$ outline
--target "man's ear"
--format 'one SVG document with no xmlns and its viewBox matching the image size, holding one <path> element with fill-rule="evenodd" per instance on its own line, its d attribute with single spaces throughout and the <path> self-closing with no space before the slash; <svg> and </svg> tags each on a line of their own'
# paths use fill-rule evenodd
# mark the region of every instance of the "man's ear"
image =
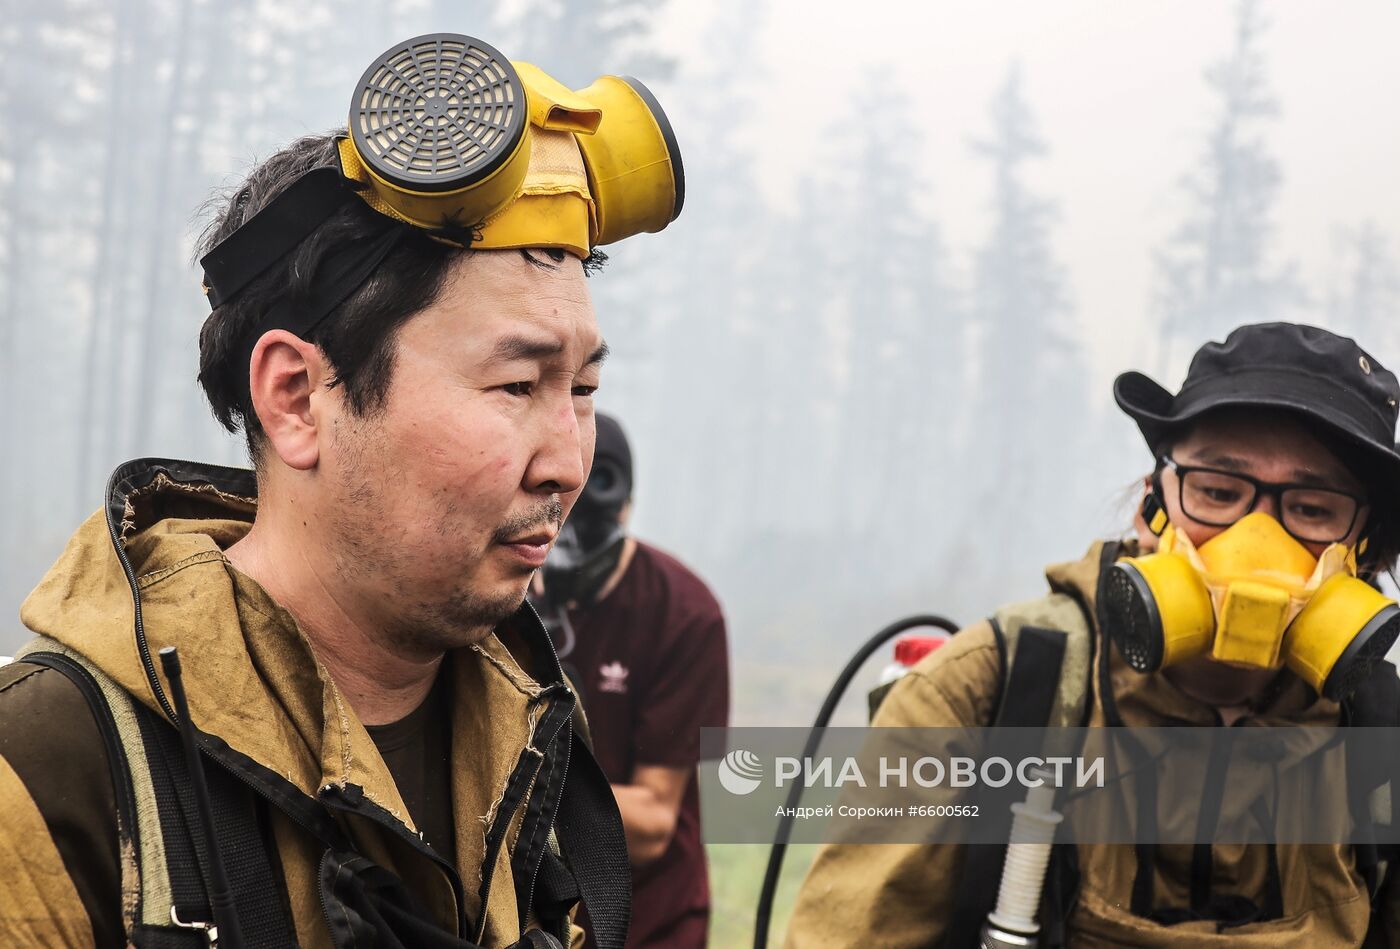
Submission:
<svg viewBox="0 0 1400 949">
<path fill-rule="evenodd" d="M 298 470 L 310 470 L 319 461 L 318 426 L 321 422 L 314 397 L 323 385 L 330 371 L 318 347 L 285 330 L 265 332 L 254 347 L 249 366 L 249 380 L 252 405 L 270 447 L 288 467 Z"/>
</svg>

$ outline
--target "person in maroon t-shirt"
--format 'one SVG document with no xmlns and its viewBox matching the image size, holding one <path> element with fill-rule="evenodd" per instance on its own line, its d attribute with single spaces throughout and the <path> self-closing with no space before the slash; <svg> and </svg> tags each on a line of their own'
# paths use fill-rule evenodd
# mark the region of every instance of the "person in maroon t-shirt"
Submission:
<svg viewBox="0 0 1400 949">
<path fill-rule="evenodd" d="M 709 920 L 709 892 L 704 850 L 700 838 L 697 779 L 700 728 L 727 726 L 729 697 L 726 629 L 720 606 L 703 581 L 674 557 L 625 533 L 633 486 L 631 451 L 619 423 L 599 412 L 593 471 L 543 570 L 532 596 L 551 632 L 564 667 L 581 692 L 596 755 L 613 788 L 622 818 L 633 871 L 633 915 L 627 947 L 704 948 Z"/>
</svg>

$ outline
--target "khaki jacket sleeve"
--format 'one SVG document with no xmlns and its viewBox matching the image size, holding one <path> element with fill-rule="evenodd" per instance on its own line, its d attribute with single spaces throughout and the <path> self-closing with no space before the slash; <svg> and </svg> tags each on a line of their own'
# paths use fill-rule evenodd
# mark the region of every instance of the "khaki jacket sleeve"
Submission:
<svg viewBox="0 0 1400 949">
<path fill-rule="evenodd" d="M 0 945 L 8 947 L 93 947 L 94 942 L 92 927 L 87 913 L 39 810 L 13 768 L 4 758 L 0 756 L 0 811 L 4 816 L 0 823 Z"/>
<path fill-rule="evenodd" d="M 815 947 L 928 947 L 940 939 L 956 895 L 962 848 L 952 845 L 825 845 L 817 855 L 798 895 L 784 945 L 791 949 Z M 998 649 L 990 624 L 983 622 L 958 633 L 948 644 L 928 656 L 895 685 L 879 709 L 874 725 L 885 727 L 954 727 L 989 723 L 1000 680 Z"/>
</svg>

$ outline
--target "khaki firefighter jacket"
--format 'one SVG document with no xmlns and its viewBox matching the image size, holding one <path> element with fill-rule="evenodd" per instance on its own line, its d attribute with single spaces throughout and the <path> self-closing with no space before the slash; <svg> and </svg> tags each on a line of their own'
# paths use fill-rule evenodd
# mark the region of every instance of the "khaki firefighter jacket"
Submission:
<svg viewBox="0 0 1400 949">
<path fill-rule="evenodd" d="M 1361 945 L 1367 935 L 1372 903 L 1349 846 L 1277 845 L 1283 916 L 1217 931 L 1215 923 L 1202 920 L 1163 925 L 1132 913 L 1129 903 L 1137 865 L 1132 845 L 1078 845 L 1078 897 L 1065 922 L 1066 944 L 1075 947 L 1332 947 Z M 842 844 L 821 848 L 801 888 L 785 941 L 789 949 L 816 947 L 926 947 L 939 945 L 958 898 L 964 848 L 956 846 Z M 960 632 L 901 679 L 882 704 L 874 722 L 877 726 L 948 727 L 990 724 L 1002 678 L 997 642 L 989 621 Z M 1110 682 L 1119 715 L 1128 726 L 1215 725 L 1221 722 L 1215 710 L 1182 694 L 1161 674 L 1143 675 L 1131 671 L 1114 650 L 1110 655 Z M 1339 706 L 1319 698 L 1301 681 L 1284 672 L 1277 685 L 1246 718 L 1258 724 L 1337 724 Z M 1261 902 L 1266 878 L 1266 846 L 1214 846 L 1214 876 L 1221 886 Z M 1154 885 L 1157 905 L 1187 906 L 1193 847 L 1160 845 L 1156 849 Z M 1051 567 L 1046 573 L 1052 590 L 1077 597 L 1092 618 L 1103 545 L 1095 545 L 1083 560 Z M 1400 903 L 1391 873 L 1379 898 L 1378 913 L 1388 933 L 1399 933 Z M 1098 675 L 1089 676 L 1090 726 L 1106 724 Z M 1095 629 L 1096 650 L 1105 646 Z"/>
<path fill-rule="evenodd" d="M 510 946 L 536 925 L 536 879 L 543 849 L 559 854 L 559 798 L 607 800 L 589 836 L 623 889 L 622 901 L 593 911 L 625 929 L 627 861 L 620 823 L 600 771 L 568 722 L 573 703 L 544 630 L 527 607 L 478 644 L 450 653 L 443 667 L 451 686 L 451 767 L 457 865 L 451 868 L 422 842 L 375 744 L 302 635 L 294 618 L 228 562 L 222 551 L 247 532 L 255 506 L 252 472 L 148 460 L 126 464 L 113 475 L 106 509 L 90 517 L 21 608 L 23 625 L 96 668 L 139 704 L 169 723 L 168 688 L 152 660 L 163 645 L 179 646 L 192 721 L 203 737 L 206 772 L 228 765 L 255 794 L 276 872 L 266 885 L 281 890 L 300 946 L 331 947 L 317 872 L 328 846 L 307 828 L 328 820 L 342 833 L 353 853 L 397 875 L 439 928 L 485 946 Z M 0 946 L 115 946 L 142 920 L 139 849 L 131 827 L 119 827 L 113 796 L 121 793 L 89 705 L 62 672 L 20 661 L 0 668 Z M 558 739 L 541 740 L 542 723 L 555 721 Z M 562 920 L 555 927 L 577 942 L 581 931 Z M 573 870 L 567 842 L 561 859 Z"/>
</svg>

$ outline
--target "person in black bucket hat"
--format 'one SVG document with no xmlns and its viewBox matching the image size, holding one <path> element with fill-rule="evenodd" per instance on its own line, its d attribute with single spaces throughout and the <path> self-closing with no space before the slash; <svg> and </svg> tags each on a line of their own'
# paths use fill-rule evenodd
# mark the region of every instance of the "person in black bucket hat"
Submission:
<svg viewBox="0 0 1400 949">
<path fill-rule="evenodd" d="M 1384 655 L 1400 633 L 1400 608 L 1371 583 L 1394 566 L 1399 549 L 1392 497 L 1400 487 L 1396 377 L 1352 340 L 1316 327 L 1274 323 L 1246 326 L 1200 348 L 1176 394 L 1136 371 L 1117 377 L 1115 401 L 1137 424 L 1153 457 L 1132 539 L 1094 543 L 1083 559 L 1048 567 L 1049 595 L 998 609 L 991 618 L 964 629 L 898 679 L 875 713 L 873 725 L 921 728 L 1082 723 L 1094 726 L 1400 726 L 1400 684 Z M 1400 945 L 1400 877 L 1388 810 L 1372 810 L 1376 787 L 1392 795 L 1391 766 L 1373 762 L 1377 776 L 1348 760 L 1344 772 L 1322 774 L 1308 801 L 1272 814 L 1332 813 L 1378 842 L 1356 847 L 1342 834 L 1309 844 L 1243 842 L 1200 829 L 1214 799 L 1218 813 L 1245 813 L 1271 799 L 1227 768 L 1182 790 L 1158 770 L 1158 825 L 1195 827 L 1194 844 L 1070 842 L 1060 833 L 1029 929 L 1001 929 L 1026 917 L 1004 911 L 1004 875 L 1013 864 L 1005 848 L 916 843 L 840 844 L 821 849 L 794 905 L 786 946 L 925 945 L 1138 945 L 1160 947 L 1222 945 L 1237 937 L 1250 946 Z M 1096 813 L 1135 813 L 1122 784 L 1120 798 L 1098 799 Z M 1062 801 L 1068 829 L 1074 830 L 1073 804 Z M 996 831 L 1010 842 L 1011 820 Z M 998 818 L 985 806 L 979 821 Z"/>
<path fill-rule="evenodd" d="M 1400 384 L 1395 376 L 1353 340 L 1314 326 L 1285 323 L 1243 325 L 1229 334 L 1223 343 L 1208 342 L 1194 355 L 1181 389 L 1175 395 L 1141 372 L 1131 371 L 1119 375 L 1114 384 L 1115 401 L 1137 424 L 1155 458 L 1170 437 L 1209 412 L 1229 407 L 1285 410 L 1307 420 L 1311 428 L 1366 482 L 1371 503 L 1369 564 L 1393 559 L 1400 548 L 1390 496 L 1400 492 L 1400 452 L 1394 437 L 1400 409 Z"/>
</svg>

